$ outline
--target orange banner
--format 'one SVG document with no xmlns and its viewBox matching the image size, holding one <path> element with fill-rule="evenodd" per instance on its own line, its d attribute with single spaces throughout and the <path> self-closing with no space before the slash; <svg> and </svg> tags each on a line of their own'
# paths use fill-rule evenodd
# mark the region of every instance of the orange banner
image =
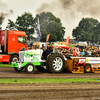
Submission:
<svg viewBox="0 0 100 100">
<path fill-rule="evenodd" d="M 48 34 L 46 40 L 46 44 L 48 42 L 50 35 L 51 34 Z"/>
<path fill-rule="evenodd" d="M 69 41 L 70 37 L 69 35 L 66 40 L 66 46 L 70 45 L 69 44 Z"/>
</svg>

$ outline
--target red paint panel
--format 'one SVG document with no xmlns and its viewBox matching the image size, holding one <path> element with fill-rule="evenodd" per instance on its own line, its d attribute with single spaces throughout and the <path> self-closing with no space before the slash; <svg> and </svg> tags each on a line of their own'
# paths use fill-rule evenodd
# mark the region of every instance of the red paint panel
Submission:
<svg viewBox="0 0 100 100">
<path fill-rule="evenodd" d="M 0 55 L 0 62 L 9 62 L 10 58 L 10 56 L 8 55 Z"/>
</svg>

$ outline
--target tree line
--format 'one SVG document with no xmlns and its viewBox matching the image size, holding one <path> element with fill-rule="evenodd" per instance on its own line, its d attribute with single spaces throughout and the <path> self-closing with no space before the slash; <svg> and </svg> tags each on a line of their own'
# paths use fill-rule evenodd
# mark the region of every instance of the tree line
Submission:
<svg viewBox="0 0 100 100">
<path fill-rule="evenodd" d="M 88 41 L 95 44 L 96 42 L 96 44 L 100 44 L 100 23 L 97 19 L 91 18 L 82 18 L 82 19 L 79 23 L 77 27 L 74 29 L 73 28 L 72 35 L 75 39 L 75 40 L 80 41 Z"/>
<path fill-rule="evenodd" d="M 37 20 L 39 19 L 40 29 L 41 37 L 40 41 L 45 42 L 46 40 L 47 35 L 50 34 L 49 42 L 50 40 L 50 42 L 59 41 L 63 41 L 65 33 L 65 27 L 63 27 L 60 19 L 56 17 L 50 12 L 43 12 L 39 14 L 36 15 L 35 18 L 33 17 L 31 13 L 27 12 L 24 12 L 20 17 L 19 15 L 14 23 L 13 21 L 9 19 L 8 22 L 8 24 L 6 28 L 10 30 L 14 30 L 25 31 L 27 35 L 27 38 L 28 40 L 32 40 L 34 38 L 33 35 L 37 30 L 37 24 L 38 24 Z"/>
<path fill-rule="evenodd" d="M 50 35 L 50 40 L 49 38 L 50 43 L 52 40 L 52 42 L 59 41 L 63 41 L 64 39 L 65 31 L 65 27 L 63 26 L 62 25 L 60 18 L 55 17 L 51 12 L 43 12 L 39 14 L 38 13 L 35 17 L 35 19 L 32 14 L 28 12 L 24 12 L 22 15 L 17 17 L 15 22 L 14 22 L 10 19 L 8 19 L 8 24 L 6 28 L 9 30 L 14 30 L 25 31 L 27 36 L 28 41 L 29 40 L 34 38 L 33 35 L 36 32 L 37 28 L 37 21 L 39 18 L 40 28 L 41 37 L 40 41 L 44 42 L 46 41 L 46 37 L 49 33 Z M 78 26 L 75 27 L 72 31 L 72 35 L 75 40 L 80 41 L 90 41 L 92 43 L 100 44 L 100 23 L 97 19 L 91 18 L 82 18 L 79 23 Z M 0 21 L 0 27 L 2 23 L 1 22 L 1 18 Z M 1 26 L 0 29 L 2 28 Z"/>
</svg>

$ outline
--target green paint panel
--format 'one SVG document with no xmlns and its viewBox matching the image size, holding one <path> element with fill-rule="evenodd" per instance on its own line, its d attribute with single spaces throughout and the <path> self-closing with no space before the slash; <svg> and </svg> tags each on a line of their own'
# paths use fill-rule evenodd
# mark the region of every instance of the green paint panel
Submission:
<svg viewBox="0 0 100 100">
<path fill-rule="evenodd" d="M 41 63 L 39 62 L 34 62 L 34 65 L 41 65 Z"/>
<path fill-rule="evenodd" d="M 25 67 L 28 63 L 32 63 L 33 65 L 33 62 L 26 62 L 22 63 L 22 66 L 20 67 Z"/>
<path fill-rule="evenodd" d="M 33 62 L 35 63 L 31 62 L 25 62 L 20 64 L 23 65 L 19 67 L 24 67 L 29 63 L 31 63 L 35 65 L 41 65 L 41 63 L 39 62 Z M 18 64 L 16 63 L 12 63 L 12 67 L 18 67 Z"/>
<path fill-rule="evenodd" d="M 12 67 L 18 67 L 18 64 L 16 63 L 12 63 Z"/>
<path fill-rule="evenodd" d="M 24 62 L 23 64 L 22 62 L 22 67 L 26 66 L 29 62 Z"/>
<path fill-rule="evenodd" d="M 18 63 L 12 63 L 12 67 L 18 67 Z M 23 65 L 19 67 L 23 67 L 28 63 L 30 62 L 25 62 L 20 64 Z"/>
</svg>

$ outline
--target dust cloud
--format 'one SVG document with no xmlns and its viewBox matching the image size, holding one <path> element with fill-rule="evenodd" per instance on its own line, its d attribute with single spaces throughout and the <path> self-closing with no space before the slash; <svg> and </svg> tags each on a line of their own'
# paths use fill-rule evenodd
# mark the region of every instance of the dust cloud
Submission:
<svg viewBox="0 0 100 100">
<path fill-rule="evenodd" d="M 12 9 L 8 9 L 8 7 L 6 3 L 2 2 L 2 0 L 0 0 L 0 23 L 1 25 L 5 18 L 6 17 L 12 14 L 13 14 L 13 10 Z"/>
</svg>

